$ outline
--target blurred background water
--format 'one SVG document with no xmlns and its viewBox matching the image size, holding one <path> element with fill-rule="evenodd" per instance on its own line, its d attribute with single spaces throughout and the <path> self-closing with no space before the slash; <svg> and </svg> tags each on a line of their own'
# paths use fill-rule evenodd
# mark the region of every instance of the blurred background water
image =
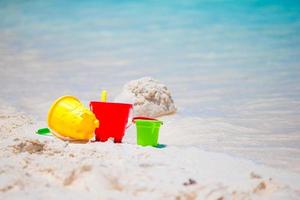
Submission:
<svg viewBox="0 0 300 200">
<path fill-rule="evenodd" d="M 75 95 L 86 103 L 90 100 L 99 99 L 101 89 L 108 89 L 110 100 L 119 93 L 126 82 L 145 76 L 150 76 L 163 82 L 170 88 L 179 111 L 180 120 L 193 117 L 193 123 L 205 124 L 207 129 L 186 129 L 191 133 L 200 136 L 192 142 L 180 142 L 189 145 L 198 145 L 209 150 L 223 152 L 244 157 L 271 165 L 290 169 L 300 173 L 300 1 L 263 0 L 257 1 L 221 1 L 217 0 L 181 1 L 53 1 L 32 0 L 28 1 L 15 0 L 11 1 L 0 0 L 0 68 L 1 100 L 31 114 L 40 120 L 45 120 L 48 107 L 54 99 L 62 95 L 69 94 Z M 178 126 L 179 131 L 185 127 L 183 122 L 182 126 Z"/>
</svg>

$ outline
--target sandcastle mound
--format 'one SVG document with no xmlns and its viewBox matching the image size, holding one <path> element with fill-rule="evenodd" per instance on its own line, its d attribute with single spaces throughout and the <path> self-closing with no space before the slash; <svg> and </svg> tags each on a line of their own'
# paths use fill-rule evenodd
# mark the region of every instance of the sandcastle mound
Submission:
<svg viewBox="0 0 300 200">
<path fill-rule="evenodd" d="M 156 117 L 166 115 L 176 112 L 176 108 L 170 92 L 166 86 L 158 81 L 153 79 L 149 77 L 145 77 L 140 79 L 130 81 L 125 85 L 121 94 L 116 97 L 115 101 L 120 102 L 125 102 L 132 103 L 134 106 L 133 110 L 134 116 L 143 115 L 141 116 Z"/>
</svg>

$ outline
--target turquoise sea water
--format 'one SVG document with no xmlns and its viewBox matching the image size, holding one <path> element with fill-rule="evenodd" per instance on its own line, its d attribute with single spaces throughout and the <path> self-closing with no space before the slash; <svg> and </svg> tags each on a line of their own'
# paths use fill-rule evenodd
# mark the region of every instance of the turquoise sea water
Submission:
<svg viewBox="0 0 300 200">
<path fill-rule="evenodd" d="M 257 139 L 251 135 L 252 143 L 251 149 L 246 139 L 241 145 L 245 148 L 233 151 L 219 148 L 212 145 L 207 148 L 212 150 L 243 154 L 251 159 L 260 159 L 268 164 L 269 154 L 260 153 L 259 157 L 252 157 L 251 151 L 271 152 L 278 155 L 278 162 L 270 164 L 300 171 L 300 5 L 299 1 L 188 1 L 12 1 L 0 1 L 0 68 L 1 100 L 37 117 L 43 121 L 49 105 L 56 97 L 66 94 L 76 95 L 85 102 L 99 98 L 100 89 L 108 89 L 111 99 L 121 91 L 123 84 L 130 80 L 146 76 L 150 76 L 163 82 L 171 89 L 175 102 L 179 108 L 179 115 L 185 117 L 197 117 L 203 119 L 220 120 L 235 127 L 242 127 L 257 130 Z M 238 134 L 246 136 L 253 133 L 239 130 Z M 205 146 L 205 137 L 198 143 Z M 229 135 L 226 140 L 236 140 Z"/>
</svg>

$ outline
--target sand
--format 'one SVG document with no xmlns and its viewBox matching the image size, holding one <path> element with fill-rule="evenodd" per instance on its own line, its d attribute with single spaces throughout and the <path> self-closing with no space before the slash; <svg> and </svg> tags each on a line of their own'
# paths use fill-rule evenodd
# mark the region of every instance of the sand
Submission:
<svg viewBox="0 0 300 200">
<path fill-rule="evenodd" d="M 139 116 L 156 117 L 171 114 L 176 112 L 176 107 L 174 102 L 170 91 L 167 86 L 162 83 L 161 82 L 150 77 L 145 77 L 130 81 L 124 85 L 122 92 L 116 97 L 114 101 L 119 102 L 123 102 L 130 103 L 134 105 L 133 110 L 133 116 Z"/>
<path fill-rule="evenodd" d="M 179 200 L 190 199 L 299 199 L 300 193 L 300 174 L 270 167 L 237 157 L 206 151 L 194 145 L 176 145 L 170 138 L 170 145 L 166 137 L 162 137 L 164 143 L 159 148 L 147 147 L 140 147 L 135 144 L 135 133 L 133 125 L 129 130 L 122 144 L 115 144 L 110 141 L 105 143 L 91 142 L 87 144 L 80 144 L 65 142 L 50 136 L 40 136 L 33 132 L 44 123 L 35 120 L 23 113 L 19 113 L 13 108 L 6 106 L 0 109 L 1 140 L 0 147 L 0 199 L 121 199 L 174 199 Z M 173 126 L 169 123 L 167 131 L 171 131 Z M 175 139 L 180 133 L 174 132 Z M 169 116 L 170 121 L 173 116 Z"/>
</svg>

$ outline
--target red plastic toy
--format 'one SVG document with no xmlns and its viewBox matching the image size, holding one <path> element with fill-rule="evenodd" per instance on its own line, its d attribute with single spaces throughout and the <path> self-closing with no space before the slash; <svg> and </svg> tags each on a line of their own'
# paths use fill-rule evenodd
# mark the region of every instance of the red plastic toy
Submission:
<svg viewBox="0 0 300 200">
<path fill-rule="evenodd" d="M 119 103 L 105 102 L 99 102 L 93 101 L 91 102 L 90 103 L 90 108 L 92 112 L 93 112 L 100 123 L 99 128 L 95 129 L 96 141 L 106 142 L 110 137 L 114 138 L 114 142 L 117 143 L 121 143 L 123 138 L 128 120 L 130 109 L 132 109 L 132 104 Z"/>
</svg>

